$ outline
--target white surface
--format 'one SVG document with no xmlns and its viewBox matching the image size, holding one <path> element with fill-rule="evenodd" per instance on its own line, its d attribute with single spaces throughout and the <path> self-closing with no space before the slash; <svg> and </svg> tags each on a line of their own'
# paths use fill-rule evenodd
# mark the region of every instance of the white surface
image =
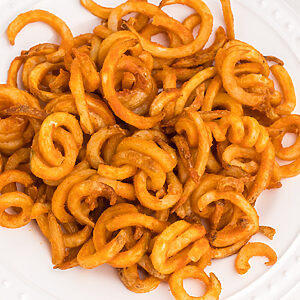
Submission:
<svg viewBox="0 0 300 300">
<path fill-rule="evenodd" d="M 37 230 L 36 225 L 32 224 L 24 228 L 16 230 L 0 229 L 0 300 L 52 300 L 112 299 L 158 299 L 173 299 L 166 284 L 161 284 L 158 289 L 148 294 L 137 295 L 128 291 L 119 280 L 115 271 L 108 266 L 102 266 L 94 270 L 85 270 L 78 268 L 67 271 L 52 270 L 50 254 L 47 242 Z M 271 268 L 267 268 L 261 258 L 252 258 L 251 263 L 252 267 L 246 275 L 240 276 L 234 271 L 234 257 L 216 261 L 206 271 L 213 271 L 220 280 L 223 288 L 221 298 L 229 300 L 250 299 L 294 300 L 299 299 L 300 263 L 300 221 L 299 214 L 300 208 L 299 191 L 300 177 L 284 181 L 282 189 L 263 193 L 258 202 L 257 207 L 261 224 L 275 227 L 277 232 L 273 242 L 260 235 L 252 239 L 262 241 L 272 246 L 279 256 L 278 262 Z M 237 37 L 253 45 L 266 55 L 274 55 L 284 60 L 297 88 L 300 84 L 300 21 L 295 12 L 281 0 L 233 0 L 232 4 L 235 16 Z M 57 37 L 46 25 L 40 24 L 29 25 L 17 36 L 15 48 L 8 45 L 4 32 L 7 25 L 18 13 L 31 9 L 38 8 L 49 10 L 65 20 L 72 30 L 74 35 L 90 31 L 98 23 L 98 19 L 79 6 L 79 0 L 17 0 L 1 0 L 0 5 L 0 43 L 0 82 L 5 82 L 9 63 L 22 49 L 26 49 L 35 44 L 48 41 L 56 41 Z M 214 28 L 223 23 L 219 0 L 206 0 L 214 15 Z M 111 0 L 98 0 L 102 5 L 113 6 L 123 1 Z M 183 16 L 184 10 L 172 8 L 172 14 Z M 300 112 L 298 104 L 296 112 Z M 300 99 L 299 88 L 297 94 Z M 155 0 L 150 2 L 158 4 Z"/>
<path fill-rule="evenodd" d="M 300 2 L 297 0 L 286 0 L 286 1 L 292 8 L 296 9 L 297 13 L 300 14 Z"/>
</svg>

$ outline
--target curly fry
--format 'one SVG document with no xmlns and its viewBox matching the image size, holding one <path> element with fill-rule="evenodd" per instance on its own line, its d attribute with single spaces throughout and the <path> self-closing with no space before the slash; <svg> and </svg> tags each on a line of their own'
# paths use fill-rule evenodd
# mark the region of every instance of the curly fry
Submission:
<svg viewBox="0 0 300 300">
<path fill-rule="evenodd" d="M 17 35 L 27 24 L 37 22 L 43 22 L 49 25 L 62 37 L 61 48 L 67 51 L 71 50 L 74 42 L 72 33 L 66 24 L 61 19 L 54 15 L 46 11 L 40 10 L 33 10 L 28 12 L 21 14 L 9 25 L 6 32 L 9 40 L 12 45 L 16 44 L 15 43 L 15 39 Z"/>
<path fill-rule="evenodd" d="M 250 268 L 248 261 L 251 257 L 256 256 L 264 256 L 268 257 L 269 261 L 265 263 L 268 266 L 275 264 L 277 260 L 277 256 L 273 249 L 271 248 L 267 245 L 259 242 L 254 242 L 256 243 L 249 243 L 242 248 L 239 252 L 236 259 L 235 263 L 235 267 L 238 273 L 241 274 L 245 274 Z"/>
<path fill-rule="evenodd" d="M 135 263 L 135 265 L 119 270 L 119 275 L 120 279 L 127 288 L 131 291 L 137 293 L 146 293 L 151 291 L 157 288 L 161 281 L 153 276 L 148 276 L 148 277 L 144 279 L 140 279 L 140 277 L 138 271 L 138 267 Z"/>
<path fill-rule="evenodd" d="M 186 300 L 195 299 L 203 300 L 208 299 L 218 299 L 221 292 L 221 285 L 219 281 L 216 276 L 212 273 L 210 273 L 210 277 L 207 276 L 202 269 L 194 266 L 185 266 L 185 267 L 175 272 L 170 276 L 169 283 L 171 291 L 173 295 L 176 299 L 188 299 Z M 207 287 L 207 289 L 204 295 L 200 297 L 195 297 L 189 296 L 183 287 L 183 280 L 187 278 L 191 278 L 198 279 L 204 282 Z"/>
</svg>

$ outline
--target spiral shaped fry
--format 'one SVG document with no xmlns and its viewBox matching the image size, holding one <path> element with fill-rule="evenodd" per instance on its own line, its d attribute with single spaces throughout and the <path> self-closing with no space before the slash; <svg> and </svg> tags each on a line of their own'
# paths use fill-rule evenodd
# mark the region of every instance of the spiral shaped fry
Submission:
<svg viewBox="0 0 300 300">
<path fill-rule="evenodd" d="M 0 196 L 0 225 L 4 227 L 11 228 L 18 228 L 24 226 L 30 222 L 31 215 L 31 211 L 33 206 L 33 201 L 30 197 L 25 194 L 21 192 L 13 192 L 9 193 L 5 193 Z M 26 187 L 33 184 L 32 178 L 26 173 L 21 171 L 15 170 L 10 170 L 3 172 L 0 176 L 0 193 L 4 189 L 2 188 L 9 184 L 18 182 Z M 11 207 L 16 207 L 21 209 L 21 212 L 16 214 L 10 214 L 5 211 Z"/>
<path fill-rule="evenodd" d="M 137 127 L 137 128 L 144 129 L 150 128 L 160 121 L 161 116 L 152 117 L 148 117 L 140 116 L 131 111 L 123 105 L 121 100 L 114 86 L 114 82 L 111 80 L 113 72 L 115 71 L 121 57 L 125 52 L 135 46 L 137 42 L 133 39 L 129 39 L 121 45 L 115 44 L 110 50 L 107 55 L 103 65 L 102 72 L 102 87 L 105 98 L 108 100 L 110 106 L 116 115 L 120 118 L 128 123 Z"/>
<path fill-rule="evenodd" d="M 188 264 L 192 260 L 189 256 L 189 252 L 192 251 L 196 241 L 202 238 L 205 233 L 204 227 L 192 225 L 184 221 L 178 221 L 169 226 L 159 235 L 154 244 L 151 256 L 151 260 L 156 270 L 163 274 L 171 274 L 179 268 Z"/>
<path fill-rule="evenodd" d="M 249 270 L 250 266 L 248 262 L 249 259 L 253 256 L 267 256 L 269 259 L 269 261 L 265 263 L 268 266 L 274 265 L 277 260 L 277 256 L 273 249 L 268 246 L 265 244 L 257 242 L 258 243 L 249 243 L 241 249 L 237 257 L 235 264 L 236 270 L 237 270 L 239 274 L 244 274 Z"/>
<path fill-rule="evenodd" d="M 241 117 L 241 118 L 234 114 L 229 114 L 231 115 L 225 116 L 218 121 L 212 122 L 207 122 L 206 124 L 211 131 L 213 136 L 216 140 L 216 141 L 221 142 L 226 140 L 226 135 L 228 132 L 228 140 L 232 143 L 240 145 L 243 147 L 249 147 L 247 148 L 255 147 L 257 152 L 259 153 L 263 152 L 267 145 L 269 140 L 268 131 L 264 127 L 260 125 L 256 119 L 249 117 Z"/>
<path fill-rule="evenodd" d="M 82 144 L 82 131 L 75 117 L 67 113 L 54 113 L 43 121 L 39 134 L 35 138 L 32 156 L 30 164 L 32 172 L 37 176 L 46 180 L 60 180 L 71 172 L 75 164 L 78 152 Z M 54 146 L 53 141 L 58 142 L 64 148 L 65 157 L 63 158 L 60 152 Z M 66 128 L 70 128 L 71 133 L 61 128 L 61 126 L 66 126 Z"/>
<path fill-rule="evenodd" d="M 217 201 L 221 199 L 227 200 L 239 208 L 246 216 L 242 219 L 242 225 L 234 224 L 238 226 L 225 226 L 221 231 L 217 232 L 213 238 L 212 245 L 216 247 L 224 247 L 235 243 L 240 240 L 244 239 L 245 237 L 250 236 L 257 232 L 259 228 L 258 222 L 258 218 L 257 214 L 255 210 L 243 196 L 238 193 L 234 192 L 219 192 L 215 190 L 205 193 L 198 201 L 198 206 L 200 211 L 204 209 L 208 205 L 213 202 Z M 225 238 L 221 237 L 224 233 Z M 245 226 L 243 224 L 245 218 Z"/>
<path fill-rule="evenodd" d="M 216 276 L 212 273 L 210 273 L 210 277 L 207 276 L 202 269 L 195 267 L 191 266 L 187 266 L 172 274 L 169 280 L 170 287 L 172 293 L 176 299 L 218 299 L 221 292 L 221 285 L 219 281 Z M 204 295 L 201 297 L 195 297 L 189 296 L 183 287 L 183 280 L 187 278 L 194 278 L 203 281 L 208 288 Z"/>
<path fill-rule="evenodd" d="M 185 133 L 190 147 L 197 147 L 197 151 L 196 158 L 194 164 L 194 168 L 200 178 L 203 174 L 208 161 L 210 141 L 203 121 L 198 112 L 188 112 L 188 117 L 184 117 L 180 118 L 175 125 L 175 129 L 178 134 Z M 196 187 L 195 181 L 190 177 L 185 184 L 183 190 L 183 194 L 179 202 L 177 203 L 176 208 L 185 203 L 185 202 L 192 193 Z"/>
</svg>

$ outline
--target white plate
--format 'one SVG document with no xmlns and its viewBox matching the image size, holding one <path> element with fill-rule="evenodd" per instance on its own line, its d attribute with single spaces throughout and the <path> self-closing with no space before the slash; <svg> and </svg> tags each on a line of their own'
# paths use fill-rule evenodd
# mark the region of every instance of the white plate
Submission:
<svg viewBox="0 0 300 300">
<path fill-rule="evenodd" d="M 152 293 L 137 295 L 130 292 L 120 282 L 116 273 L 111 267 L 105 265 L 93 270 L 85 270 L 78 268 L 67 271 L 52 270 L 48 243 L 37 230 L 33 223 L 17 231 L 0 228 L 0 300 L 49 300 L 60 299 L 64 300 L 101 299 L 137 299 L 141 300 L 152 299 L 173 299 L 166 284 L 162 284 Z M 262 258 L 255 258 L 251 260 L 252 267 L 246 275 L 240 276 L 234 271 L 234 257 L 215 261 L 207 270 L 215 273 L 222 283 L 221 299 L 273 299 L 299 299 L 300 263 L 300 216 L 299 177 L 283 181 L 283 189 L 264 192 L 257 204 L 261 224 L 275 227 L 277 232 L 273 242 L 258 234 L 253 240 L 264 241 L 275 249 L 279 257 L 278 263 L 270 269 L 265 266 Z M 293 10 L 280 0 L 231 0 L 235 16 L 237 37 L 253 45 L 266 55 L 274 55 L 284 60 L 297 88 L 300 84 L 300 22 Z M 0 43 L 0 82 L 5 82 L 9 62 L 23 49 L 27 49 L 34 44 L 48 41 L 57 42 L 57 36 L 44 24 L 33 24 L 26 27 L 18 36 L 15 47 L 11 47 L 6 40 L 5 31 L 7 25 L 18 13 L 37 8 L 48 10 L 65 20 L 75 34 L 89 32 L 98 24 L 98 20 L 81 7 L 78 0 L 17 0 L 1 0 L 0 7 Z M 214 15 L 214 28 L 223 23 L 219 0 L 206 0 Z M 182 19 L 188 11 L 177 7 L 171 7 L 167 9 L 174 16 Z M 98 2 L 111 7 L 121 3 L 121 0 L 98 0 Z M 196 291 L 198 284 L 189 283 L 191 290 Z M 148 1 L 157 4 L 159 0 Z M 300 89 L 297 94 L 300 100 Z"/>
</svg>

